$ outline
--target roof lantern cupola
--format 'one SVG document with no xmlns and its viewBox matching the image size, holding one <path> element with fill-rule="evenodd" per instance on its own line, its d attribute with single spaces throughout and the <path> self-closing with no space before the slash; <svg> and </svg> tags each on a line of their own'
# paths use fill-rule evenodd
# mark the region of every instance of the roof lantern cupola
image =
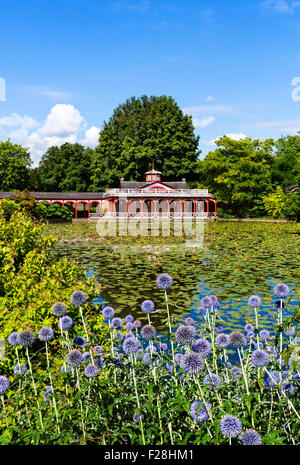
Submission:
<svg viewBox="0 0 300 465">
<path fill-rule="evenodd" d="M 146 175 L 146 182 L 161 182 L 161 174 L 163 174 L 159 171 L 154 169 L 154 163 L 152 163 L 152 170 L 145 173 Z"/>
</svg>

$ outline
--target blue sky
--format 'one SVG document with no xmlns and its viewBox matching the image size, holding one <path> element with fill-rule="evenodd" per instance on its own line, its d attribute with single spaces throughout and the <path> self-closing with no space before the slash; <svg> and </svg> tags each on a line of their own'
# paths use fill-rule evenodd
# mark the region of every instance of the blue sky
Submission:
<svg viewBox="0 0 300 465">
<path fill-rule="evenodd" d="M 24 2 L 12 0 L 1 6 L 0 39 L 0 75 L 7 82 L 5 95 L 0 79 L 0 140 L 10 139 L 29 147 L 36 164 L 49 146 L 69 141 L 92 146 L 96 144 L 98 131 L 117 105 L 132 96 L 165 94 L 173 97 L 185 112 L 192 115 L 196 132 L 200 137 L 201 157 L 214 147 L 214 141 L 224 133 L 236 138 L 247 136 L 264 139 L 297 132 L 300 128 L 300 69 L 300 1 L 271 0 L 259 1 L 141 0 L 98 1 L 92 0 L 29 1 Z"/>
</svg>

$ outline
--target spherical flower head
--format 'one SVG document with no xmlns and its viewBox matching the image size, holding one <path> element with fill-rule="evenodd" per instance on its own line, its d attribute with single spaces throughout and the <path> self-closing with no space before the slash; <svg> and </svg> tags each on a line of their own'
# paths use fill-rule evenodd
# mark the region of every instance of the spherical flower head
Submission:
<svg viewBox="0 0 300 465">
<path fill-rule="evenodd" d="M 145 353 L 144 355 L 143 353 L 142 360 L 146 365 L 150 365 L 151 363 L 151 354 L 149 353 Z"/>
<path fill-rule="evenodd" d="M 233 376 L 232 375 L 232 380 L 238 380 L 242 378 L 242 373 L 240 368 L 238 367 L 232 367 L 230 371 L 230 372 Z"/>
<path fill-rule="evenodd" d="M 47 342 L 51 340 L 53 338 L 54 334 L 53 329 L 49 327 L 44 327 L 42 328 L 41 328 L 38 334 L 39 339 L 43 342 Z"/>
<path fill-rule="evenodd" d="M 67 308 L 65 304 L 61 302 L 56 302 L 52 307 L 52 311 L 53 315 L 57 317 L 61 317 L 65 315 L 67 310 Z"/>
<path fill-rule="evenodd" d="M 81 336 L 77 336 L 74 340 L 74 344 L 79 346 L 86 347 L 87 341 L 86 339 Z"/>
<path fill-rule="evenodd" d="M 203 357 L 208 357 L 211 353 L 211 345 L 209 341 L 208 342 L 205 338 L 201 338 L 197 340 L 196 340 L 193 346 L 193 351 L 198 353 Z"/>
<path fill-rule="evenodd" d="M 116 317 L 112 319 L 111 326 L 116 329 L 121 329 L 123 325 L 123 322 L 121 318 L 117 317 Z"/>
<path fill-rule="evenodd" d="M 124 339 L 131 338 L 135 338 L 135 335 L 132 333 L 126 333 L 123 338 Z"/>
<path fill-rule="evenodd" d="M 133 421 L 136 423 L 141 423 L 139 422 L 144 420 L 144 416 L 137 413 L 133 415 Z"/>
<path fill-rule="evenodd" d="M 174 360 L 175 358 L 175 362 L 178 366 L 180 364 L 182 359 L 183 355 L 179 353 L 177 353 L 176 355 L 175 353 Z"/>
<path fill-rule="evenodd" d="M 273 388 L 275 386 L 280 382 L 280 375 L 278 372 L 274 371 L 270 371 L 268 375 L 267 373 L 264 378 L 264 385 L 267 387 Z"/>
<path fill-rule="evenodd" d="M 100 357 L 95 359 L 94 358 L 94 363 L 97 368 L 100 369 L 104 363 L 104 357 Z"/>
<path fill-rule="evenodd" d="M 156 329 L 151 325 L 144 325 L 141 331 L 141 335 L 144 339 L 148 340 L 152 340 L 155 337 L 156 333 Z"/>
<path fill-rule="evenodd" d="M 210 298 L 212 302 L 212 305 L 215 309 L 220 308 L 221 304 L 219 303 L 218 299 L 215 295 L 211 295 Z"/>
<path fill-rule="evenodd" d="M 135 320 L 133 323 L 134 330 L 135 329 L 139 329 L 142 325 L 141 321 L 139 320 Z"/>
<path fill-rule="evenodd" d="M 201 306 L 206 309 L 206 310 L 211 308 L 213 305 L 213 301 L 210 296 L 205 296 L 207 297 L 202 298 L 201 302 Z"/>
<path fill-rule="evenodd" d="M 229 344 L 229 338 L 227 334 L 223 333 L 216 335 L 215 343 L 217 347 L 222 348 L 226 348 Z"/>
<path fill-rule="evenodd" d="M 260 435 L 254 430 L 252 429 L 247 429 L 240 437 L 241 441 L 243 445 L 261 445 L 262 440 Z"/>
<path fill-rule="evenodd" d="M 244 328 L 244 329 L 247 333 L 255 331 L 254 330 L 254 328 L 252 324 L 246 324 Z"/>
<path fill-rule="evenodd" d="M 168 345 L 165 343 L 160 343 L 159 347 L 161 351 L 166 352 L 168 349 Z"/>
<path fill-rule="evenodd" d="M 104 308 L 101 313 L 102 313 L 102 316 L 106 319 L 112 319 L 114 316 L 115 312 L 113 308 L 109 306 L 108 306 Z"/>
<path fill-rule="evenodd" d="M 73 321 L 71 317 L 67 316 L 63 316 L 63 317 L 59 319 L 58 324 L 58 328 L 61 330 L 65 331 L 69 329 L 73 326 Z"/>
<path fill-rule="evenodd" d="M 91 364 L 86 367 L 85 366 L 84 372 L 85 376 L 89 378 L 96 377 L 98 375 L 99 371 L 98 367 L 95 365 Z"/>
<path fill-rule="evenodd" d="M 195 400 L 191 405 L 190 410 L 191 416 L 195 422 L 205 422 L 209 417 L 209 411 L 211 408 L 211 404 L 207 402 L 204 403 L 202 400 Z"/>
<path fill-rule="evenodd" d="M 61 366 L 60 371 L 63 372 L 71 372 L 71 367 L 67 366 L 63 366 L 65 365 Z"/>
<path fill-rule="evenodd" d="M 71 351 L 70 351 L 67 356 L 67 363 L 72 367 L 77 367 L 84 362 L 83 356 L 81 352 L 79 350 L 75 349 Z"/>
<path fill-rule="evenodd" d="M 247 341 L 244 335 L 240 332 L 233 332 L 229 334 L 229 344 L 236 348 L 240 348 L 246 345 L 247 343 Z"/>
<path fill-rule="evenodd" d="M 195 352 L 190 352 L 190 353 L 183 355 L 182 359 L 181 360 L 181 366 L 182 370 L 191 375 L 195 375 L 201 372 L 204 367 L 204 363 L 203 359 L 199 353 Z"/>
<path fill-rule="evenodd" d="M 133 328 L 133 324 L 131 322 L 127 322 L 125 326 L 126 330 L 131 331 Z"/>
<path fill-rule="evenodd" d="M 282 389 L 287 396 L 288 394 L 288 396 L 293 394 L 295 390 L 295 388 L 293 384 L 287 381 L 283 381 L 281 385 Z"/>
<path fill-rule="evenodd" d="M 14 373 L 17 375 L 24 376 L 26 374 L 27 370 L 27 369 L 26 365 L 22 363 L 18 363 L 18 364 L 14 366 Z"/>
<path fill-rule="evenodd" d="M 152 347 L 149 345 L 146 347 L 146 351 L 148 352 L 157 353 L 157 350 L 155 346 L 153 344 Z"/>
<path fill-rule="evenodd" d="M 185 319 L 185 323 L 188 327 L 189 326 L 194 324 L 194 322 L 193 318 L 189 317 Z"/>
<path fill-rule="evenodd" d="M 98 345 L 93 348 L 93 352 L 97 355 L 100 355 L 103 351 L 102 347 L 99 345 Z"/>
<path fill-rule="evenodd" d="M 35 337 L 32 331 L 28 330 L 24 330 L 20 332 L 18 336 L 18 344 L 24 347 L 27 347 L 33 344 Z"/>
<path fill-rule="evenodd" d="M 187 345 L 192 345 L 194 342 L 194 333 L 191 326 L 183 326 L 183 325 L 178 327 L 175 334 L 175 339 L 179 344 L 189 346 Z"/>
<path fill-rule="evenodd" d="M 84 305 L 86 303 L 87 299 L 87 298 L 86 294 L 81 291 L 74 291 L 71 297 L 71 301 L 72 305 L 80 307 Z"/>
<path fill-rule="evenodd" d="M 152 300 L 146 300 L 142 302 L 141 307 L 142 311 L 146 313 L 150 313 L 154 310 L 155 306 Z"/>
<path fill-rule="evenodd" d="M 136 351 L 140 348 L 140 344 L 134 337 L 130 337 L 125 339 L 122 346 L 123 347 L 123 351 L 128 355 L 132 354 L 138 352 Z"/>
<path fill-rule="evenodd" d="M 222 384 L 222 380 L 221 379 L 217 374 L 213 373 L 209 373 L 204 377 L 203 381 L 203 385 L 207 385 L 207 386 L 210 390 L 214 390 L 212 389 L 215 388 L 221 385 Z"/>
<path fill-rule="evenodd" d="M 268 365 L 269 361 L 270 363 L 270 358 L 267 352 L 266 351 L 257 349 L 258 350 L 253 351 L 251 356 L 251 360 L 254 366 L 258 367 L 262 367 Z"/>
<path fill-rule="evenodd" d="M 10 385 L 10 383 L 9 379 L 5 376 L 0 376 L 0 395 L 3 395 L 8 389 Z"/>
<path fill-rule="evenodd" d="M 12 346 L 17 346 L 18 344 L 18 337 L 19 333 L 18 332 L 15 332 L 11 333 L 8 337 L 8 343 Z"/>
<path fill-rule="evenodd" d="M 234 438 L 238 436 L 241 432 L 242 428 L 242 424 L 240 420 L 236 417 L 232 415 L 227 414 L 222 417 L 220 421 L 220 430 L 221 432 L 224 436 Z"/>
<path fill-rule="evenodd" d="M 156 282 L 158 288 L 161 289 L 165 290 L 171 287 L 173 283 L 173 279 L 172 278 L 169 274 L 164 273 L 162 274 L 161 274 L 157 277 Z"/>
<path fill-rule="evenodd" d="M 248 299 L 248 305 L 252 308 L 256 308 L 260 307 L 261 303 L 261 300 L 259 296 L 254 295 L 252 296 Z"/>
<path fill-rule="evenodd" d="M 84 363 L 85 362 L 86 362 L 90 360 L 91 360 L 91 356 L 90 352 L 84 352 L 82 355 Z"/>
<path fill-rule="evenodd" d="M 259 332 L 259 336 L 261 340 L 266 340 L 270 338 L 270 332 L 267 330 L 262 330 Z"/>
<path fill-rule="evenodd" d="M 118 332 L 114 334 L 113 338 L 116 339 L 118 338 L 121 342 L 122 340 L 123 342 L 124 336 L 121 332 Z"/>
<path fill-rule="evenodd" d="M 207 313 L 207 309 L 202 306 L 196 310 L 196 313 L 203 315 L 205 315 Z"/>
<path fill-rule="evenodd" d="M 135 318 L 131 315 L 127 315 L 125 318 L 125 322 L 128 323 L 133 323 L 134 319 Z"/>
<path fill-rule="evenodd" d="M 274 288 L 274 293 L 275 297 L 282 298 L 280 299 L 288 297 L 290 294 L 290 289 L 288 285 L 284 283 L 278 283 Z"/>
</svg>

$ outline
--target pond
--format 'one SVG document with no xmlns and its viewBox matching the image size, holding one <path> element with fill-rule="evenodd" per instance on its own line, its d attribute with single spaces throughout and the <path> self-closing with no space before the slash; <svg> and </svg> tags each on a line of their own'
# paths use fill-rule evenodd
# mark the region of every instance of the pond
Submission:
<svg viewBox="0 0 300 465">
<path fill-rule="evenodd" d="M 288 223 L 251 223 L 205 222 L 201 236 L 198 242 L 185 237 L 128 237 L 98 238 L 94 224 L 71 225 L 47 225 L 47 231 L 66 241 L 75 236 L 79 240 L 58 243 L 55 248 L 55 255 L 76 259 L 87 273 L 94 274 L 102 286 L 101 297 L 106 304 L 114 307 L 117 315 L 123 317 L 130 314 L 146 323 L 146 316 L 141 310 L 140 306 L 143 300 L 150 299 L 155 302 L 156 309 L 164 309 L 164 295 L 156 286 L 156 277 L 163 272 L 171 275 L 174 283 L 169 292 L 172 314 L 179 323 L 189 315 L 196 321 L 202 318 L 196 312 L 202 298 L 211 293 L 216 295 L 222 304 L 220 311 L 226 330 L 242 329 L 245 324 L 254 321 L 254 313 L 246 304 L 250 295 L 257 294 L 262 298 L 262 304 L 259 314 L 260 327 L 271 327 L 276 320 L 275 299 L 273 295 L 273 286 L 280 281 L 287 283 L 292 291 L 292 297 L 285 313 L 292 313 L 294 308 L 299 305 L 299 296 L 297 292 L 300 275 L 300 225 Z M 158 330 L 161 326 L 161 313 L 154 314 L 152 319 Z"/>
</svg>

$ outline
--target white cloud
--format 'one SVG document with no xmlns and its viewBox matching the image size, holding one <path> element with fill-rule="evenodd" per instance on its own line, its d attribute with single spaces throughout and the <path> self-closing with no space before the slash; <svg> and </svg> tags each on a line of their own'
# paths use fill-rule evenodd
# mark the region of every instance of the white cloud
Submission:
<svg viewBox="0 0 300 465">
<path fill-rule="evenodd" d="M 274 130 L 278 129 L 282 132 L 293 133 L 300 131 L 300 119 L 293 119 L 291 120 L 276 120 L 264 121 L 253 123 L 246 124 L 241 126 L 240 127 L 244 129 L 257 130 Z"/>
<path fill-rule="evenodd" d="M 98 143 L 99 129 L 94 126 L 87 128 L 87 123 L 78 110 L 73 105 L 67 104 L 55 104 L 51 109 L 44 122 L 40 124 L 32 118 L 26 115 L 23 116 L 15 113 L 9 116 L 0 117 L 0 140 L 5 140 L 9 138 L 14 142 L 29 148 L 33 161 L 37 164 L 41 157 L 46 151 L 50 147 L 54 145 L 59 146 L 66 142 L 73 143 L 79 142 L 83 145 L 95 146 Z"/>
<path fill-rule="evenodd" d="M 205 102 L 210 102 L 216 99 L 212 96 L 210 95 L 208 96 L 207 96 L 205 100 L 207 101 Z"/>
<path fill-rule="evenodd" d="M 193 118 L 192 121 L 195 128 L 206 127 L 210 125 L 216 121 L 216 119 L 212 116 L 208 116 L 201 119 L 201 120 L 197 118 Z"/>
<path fill-rule="evenodd" d="M 245 139 L 247 136 L 245 134 L 241 133 L 227 133 L 229 134 L 224 134 L 231 139 L 238 141 L 239 140 Z M 220 135 L 219 139 L 221 137 Z"/>
<path fill-rule="evenodd" d="M 283 0 L 264 0 L 260 5 L 262 9 L 266 12 L 268 12 L 280 14 L 291 14 L 294 12 L 294 8 L 299 7 L 298 2 L 290 2 Z"/>
<path fill-rule="evenodd" d="M 228 134 L 223 134 L 214 139 L 206 140 L 200 140 L 200 145 L 208 147 L 212 147 L 216 146 L 216 141 L 225 135 L 231 139 L 236 140 L 236 141 L 241 140 L 247 137 L 245 134 L 241 133 L 226 133 Z"/>
<path fill-rule="evenodd" d="M 52 89 L 46 86 L 23 86 L 26 92 L 30 93 L 29 94 L 41 96 L 49 98 L 53 100 L 58 101 L 62 100 L 63 101 L 69 100 L 74 96 L 70 93 L 58 90 Z"/>
<path fill-rule="evenodd" d="M 98 144 L 99 134 L 100 129 L 94 126 L 91 126 L 85 133 L 85 137 L 79 141 L 82 145 L 89 146 L 94 146 Z"/>
</svg>

